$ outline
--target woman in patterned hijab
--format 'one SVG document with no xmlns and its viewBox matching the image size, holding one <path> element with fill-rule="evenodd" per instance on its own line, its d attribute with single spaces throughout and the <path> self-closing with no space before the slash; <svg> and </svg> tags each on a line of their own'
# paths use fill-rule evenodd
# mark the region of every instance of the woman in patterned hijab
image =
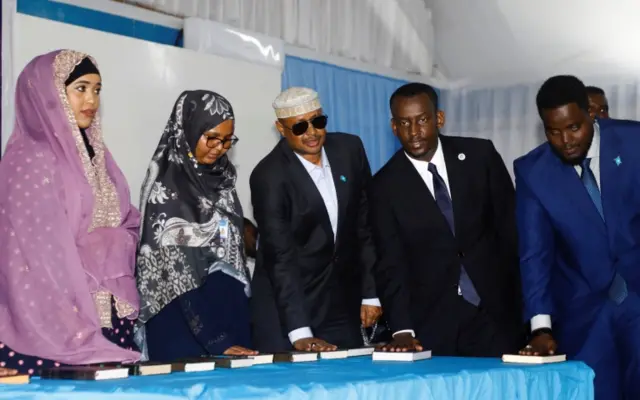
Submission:
<svg viewBox="0 0 640 400">
<path fill-rule="evenodd" d="M 179 96 L 149 167 L 142 190 L 141 209 L 143 215 L 140 246 L 137 262 L 137 279 L 141 302 L 138 333 L 139 344 L 144 344 L 150 360 L 168 361 L 186 357 L 198 357 L 204 355 L 251 355 L 249 310 L 248 301 L 250 290 L 243 236 L 243 212 L 235 190 L 236 170 L 225 153 L 239 140 L 234 135 L 234 117 L 232 107 L 224 97 L 209 91 L 185 91 Z"/>
</svg>

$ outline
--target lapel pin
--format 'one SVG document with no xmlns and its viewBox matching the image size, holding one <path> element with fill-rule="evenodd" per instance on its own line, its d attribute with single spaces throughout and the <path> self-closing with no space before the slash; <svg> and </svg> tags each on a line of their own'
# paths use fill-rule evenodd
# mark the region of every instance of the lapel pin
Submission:
<svg viewBox="0 0 640 400">
<path fill-rule="evenodd" d="M 460 153 L 458 154 L 458 158 L 460 161 L 464 161 L 466 159 L 466 155 L 464 153 Z"/>
<path fill-rule="evenodd" d="M 622 157 L 618 156 L 614 159 L 614 163 L 615 162 L 617 166 L 620 166 L 622 162 L 621 158 Z"/>
<path fill-rule="evenodd" d="M 340 175 L 340 179 L 342 182 L 346 182 L 347 180 L 347 179 L 344 175 Z"/>
</svg>

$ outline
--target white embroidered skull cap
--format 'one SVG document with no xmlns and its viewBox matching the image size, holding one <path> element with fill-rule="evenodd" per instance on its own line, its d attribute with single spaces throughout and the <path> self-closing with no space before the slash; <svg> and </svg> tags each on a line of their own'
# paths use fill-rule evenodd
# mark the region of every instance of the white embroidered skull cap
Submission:
<svg viewBox="0 0 640 400">
<path fill-rule="evenodd" d="M 292 117 L 308 113 L 322 108 L 319 99 L 318 93 L 312 89 L 303 87 L 292 87 L 278 94 L 272 105 L 275 111 L 276 115 L 279 119 Z"/>
</svg>

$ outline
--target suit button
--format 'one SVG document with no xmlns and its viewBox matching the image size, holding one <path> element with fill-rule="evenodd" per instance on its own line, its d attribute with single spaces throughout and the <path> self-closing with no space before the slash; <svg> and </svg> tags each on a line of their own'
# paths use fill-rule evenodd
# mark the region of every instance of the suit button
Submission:
<svg viewBox="0 0 640 400">
<path fill-rule="evenodd" d="M 464 252 L 460 251 L 458 253 L 458 257 L 460 258 L 464 258 L 465 256 Z"/>
<path fill-rule="evenodd" d="M 339 257 L 338 256 L 334 256 L 332 261 L 335 263 L 337 263 L 339 261 Z"/>
</svg>

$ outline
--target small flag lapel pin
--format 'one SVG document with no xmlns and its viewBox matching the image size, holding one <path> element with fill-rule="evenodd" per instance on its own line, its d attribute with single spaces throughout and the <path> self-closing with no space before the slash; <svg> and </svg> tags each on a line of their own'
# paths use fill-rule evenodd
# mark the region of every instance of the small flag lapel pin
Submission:
<svg viewBox="0 0 640 400">
<path fill-rule="evenodd" d="M 618 156 L 614 159 L 614 163 L 615 162 L 617 166 L 621 165 L 622 161 L 620 156 Z"/>
</svg>

